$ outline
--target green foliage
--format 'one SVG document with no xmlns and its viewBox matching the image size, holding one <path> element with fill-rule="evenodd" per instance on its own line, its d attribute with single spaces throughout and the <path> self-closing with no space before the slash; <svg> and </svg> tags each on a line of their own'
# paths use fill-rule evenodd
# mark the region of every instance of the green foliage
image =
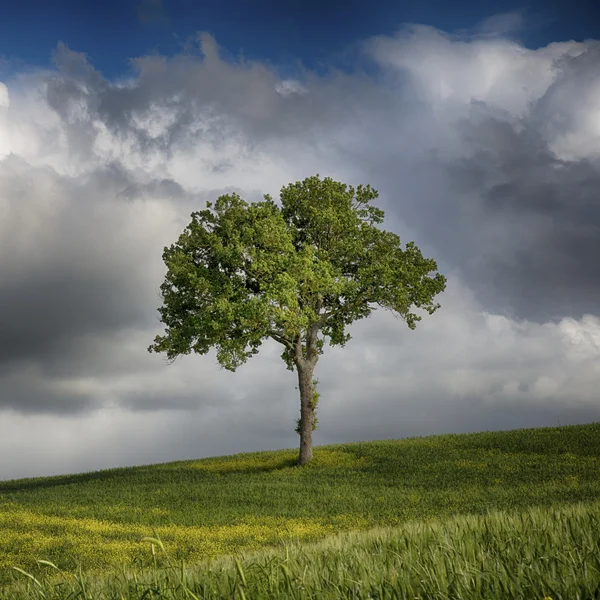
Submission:
<svg viewBox="0 0 600 600">
<path fill-rule="evenodd" d="M 410 311 L 413 305 L 432 313 L 441 305 L 433 303 L 433 297 L 444 290 L 446 281 L 444 275 L 427 276 L 438 268 L 434 260 L 424 258 L 412 241 L 402 251 L 397 234 L 379 230 L 375 225 L 383 222 L 384 211 L 368 204 L 379 195 L 376 190 L 360 185 L 356 188 L 316 175 L 282 188 L 280 209 L 267 194 L 264 201 L 249 205 L 236 194 L 219 196 L 214 207 L 209 201 L 206 210 L 192 213 L 190 223 L 176 243 L 164 249 L 163 258 L 168 270 L 161 288 L 163 304 L 159 311 L 167 333 L 156 337 L 148 351 L 165 352 L 169 359 L 192 352 L 206 354 L 212 346 L 217 348 L 217 359 L 222 367 L 233 371 L 258 351 L 263 339 L 270 337 L 284 346 L 282 358 L 291 371 L 299 358 L 305 361 L 310 353 L 322 354 L 324 340 L 310 337 L 309 332 L 316 329 L 334 345 L 344 346 L 351 337 L 344 330 L 353 321 L 369 316 L 375 305 L 396 311 L 413 330 L 420 317 Z"/>
<path fill-rule="evenodd" d="M 313 412 L 313 420 L 312 429 L 313 431 L 317 429 L 318 419 L 316 414 L 316 410 L 320 396 L 320 394 L 316 391 L 316 387 L 318 383 L 318 379 L 312 379 L 313 389 L 313 399 L 310 405 Z M 299 417 L 296 421 L 296 433 L 301 434 L 300 425 L 301 427 L 301 420 Z"/>
<path fill-rule="evenodd" d="M 344 329 L 354 321 L 369 316 L 375 305 L 396 311 L 412 330 L 421 317 L 411 312 L 413 305 L 433 313 L 441 305 L 433 303 L 433 298 L 445 289 L 446 279 L 439 273 L 429 276 L 438 267 L 434 260 L 424 258 L 412 241 L 402 251 L 397 234 L 379 230 L 375 225 L 383 222 L 384 212 L 368 203 L 379 196 L 369 185 L 355 188 L 328 178 L 320 180 L 318 174 L 281 189 L 281 210 L 267 194 L 262 202 L 248 204 L 236 194 L 219 196 L 214 207 L 209 201 L 206 210 L 192 213 L 192 220 L 174 245 L 164 248 L 163 259 L 168 269 L 161 288 L 163 305 L 158 309 L 167 332 L 156 337 L 148 352 L 165 352 L 169 360 L 193 351 L 203 355 L 215 346 L 220 366 L 233 372 L 256 353 L 265 338 L 271 338 L 285 346 L 281 356 L 288 370 L 298 369 L 301 379 L 311 376 L 327 336 L 331 345 L 343 345 L 352 338 Z M 302 439 L 299 422 L 296 430 L 301 436 L 299 464 L 306 465 L 312 441 Z M 318 395 L 310 401 L 316 406 Z"/>
</svg>

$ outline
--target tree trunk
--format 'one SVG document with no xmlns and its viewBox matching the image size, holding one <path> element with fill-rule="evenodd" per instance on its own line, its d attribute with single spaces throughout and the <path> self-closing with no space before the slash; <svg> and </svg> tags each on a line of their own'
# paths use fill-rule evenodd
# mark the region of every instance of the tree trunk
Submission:
<svg viewBox="0 0 600 600">
<path fill-rule="evenodd" d="M 318 323 L 313 323 L 306 332 L 306 352 L 303 351 L 302 336 L 298 335 L 295 341 L 294 360 L 298 373 L 301 402 L 300 435 L 300 448 L 298 466 L 305 466 L 312 458 L 312 436 L 314 412 L 313 402 L 314 398 L 312 378 L 315 366 L 318 360 L 317 335 L 319 327 Z"/>
<path fill-rule="evenodd" d="M 296 364 L 298 373 L 301 402 L 300 437 L 300 448 L 298 466 L 302 466 L 308 463 L 312 458 L 312 434 L 314 410 L 312 405 L 313 399 L 313 385 L 312 381 L 314 368 L 314 363 L 305 360 L 304 364 Z"/>
</svg>

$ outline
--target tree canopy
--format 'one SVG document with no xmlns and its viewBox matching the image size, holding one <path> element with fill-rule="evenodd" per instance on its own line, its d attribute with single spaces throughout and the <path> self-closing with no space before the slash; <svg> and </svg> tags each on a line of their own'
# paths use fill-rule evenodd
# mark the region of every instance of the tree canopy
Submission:
<svg viewBox="0 0 600 600">
<path fill-rule="evenodd" d="M 352 338 L 345 330 L 352 322 L 369 316 L 377 306 L 394 311 L 414 330 L 421 317 L 411 311 L 415 306 L 431 314 L 440 307 L 432 298 L 445 289 L 446 278 L 437 272 L 436 261 L 424 258 L 413 241 L 401 249 L 399 235 L 375 227 L 383 222 L 384 211 L 369 204 L 379 194 L 368 185 L 355 188 L 328 178 L 322 180 L 317 175 L 283 188 L 280 193 L 281 209 L 267 193 L 261 202 L 248 204 L 236 193 L 219 196 L 214 206 L 208 201 L 206 210 L 192 213 L 190 222 L 175 244 L 164 248 L 163 259 L 169 270 L 161 287 L 163 306 L 158 309 L 167 332 L 157 336 L 148 351 L 165 352 L 169 360 L 193 351 L 204 355 L 214 346 L 217 351 L 217 360 L 223 368 L 234 371 L 257 352 L 263 340 L 270 337 L 284 346 L 282 357 L 289 370 L 299 369 L 302 406 L 313 400 L 312 373 L 327 337 L 330 345 L 344 345 Z M 306 427 L 313 424 L 313 412 L 307 409 L 300 419 Z"/>
</svg>

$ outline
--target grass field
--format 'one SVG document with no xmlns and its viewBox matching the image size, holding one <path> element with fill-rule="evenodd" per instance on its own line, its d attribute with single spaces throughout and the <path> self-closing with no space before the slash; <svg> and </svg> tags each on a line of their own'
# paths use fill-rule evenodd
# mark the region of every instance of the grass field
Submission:
<svg viewBox="0 0 600 600">
<path fill-rule="evenodd" d="M 0 482 L 0 598 L 34 597 L 59 598 L 76 597 L 71 587 L 89 598 L 217 597 L 420 598 L 600 598 L 600 423 L 587 425 L 441 436 L 314 447 L 314 461 L 305 468 L 296 468 L 297 449 L 247 454 L 65 476 Z M 64 583 L 53 567 L 35 562 L 44 558 L 68 573 Z M 155 544 L 142 540 L 145 535 L 161 539 L 167 555 Z M 40 585 L 11 567 L 16 566 L 42 581 Z M 70 576 L 81 565 L 84 575 Z M 89 596 L 83 594 L 82 583 L 87 582 Z M 240 554 L 239 564 L 227 556 Z"/>
</svg>

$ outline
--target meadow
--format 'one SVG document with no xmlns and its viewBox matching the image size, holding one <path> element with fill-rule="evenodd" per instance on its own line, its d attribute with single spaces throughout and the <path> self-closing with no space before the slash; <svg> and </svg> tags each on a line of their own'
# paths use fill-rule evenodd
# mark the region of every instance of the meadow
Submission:
<svg viewBox="0 0 600 600">
<path fill-rule="evenodd" d="M 600 599 L 600 423 L 584 425 L 315 446 L 313 463 L 297 468 L 297 449 L 253 453 L 64 476 L 0 482 L 0 598 L 255 598 L 529 598 Z"/>
</svg>

